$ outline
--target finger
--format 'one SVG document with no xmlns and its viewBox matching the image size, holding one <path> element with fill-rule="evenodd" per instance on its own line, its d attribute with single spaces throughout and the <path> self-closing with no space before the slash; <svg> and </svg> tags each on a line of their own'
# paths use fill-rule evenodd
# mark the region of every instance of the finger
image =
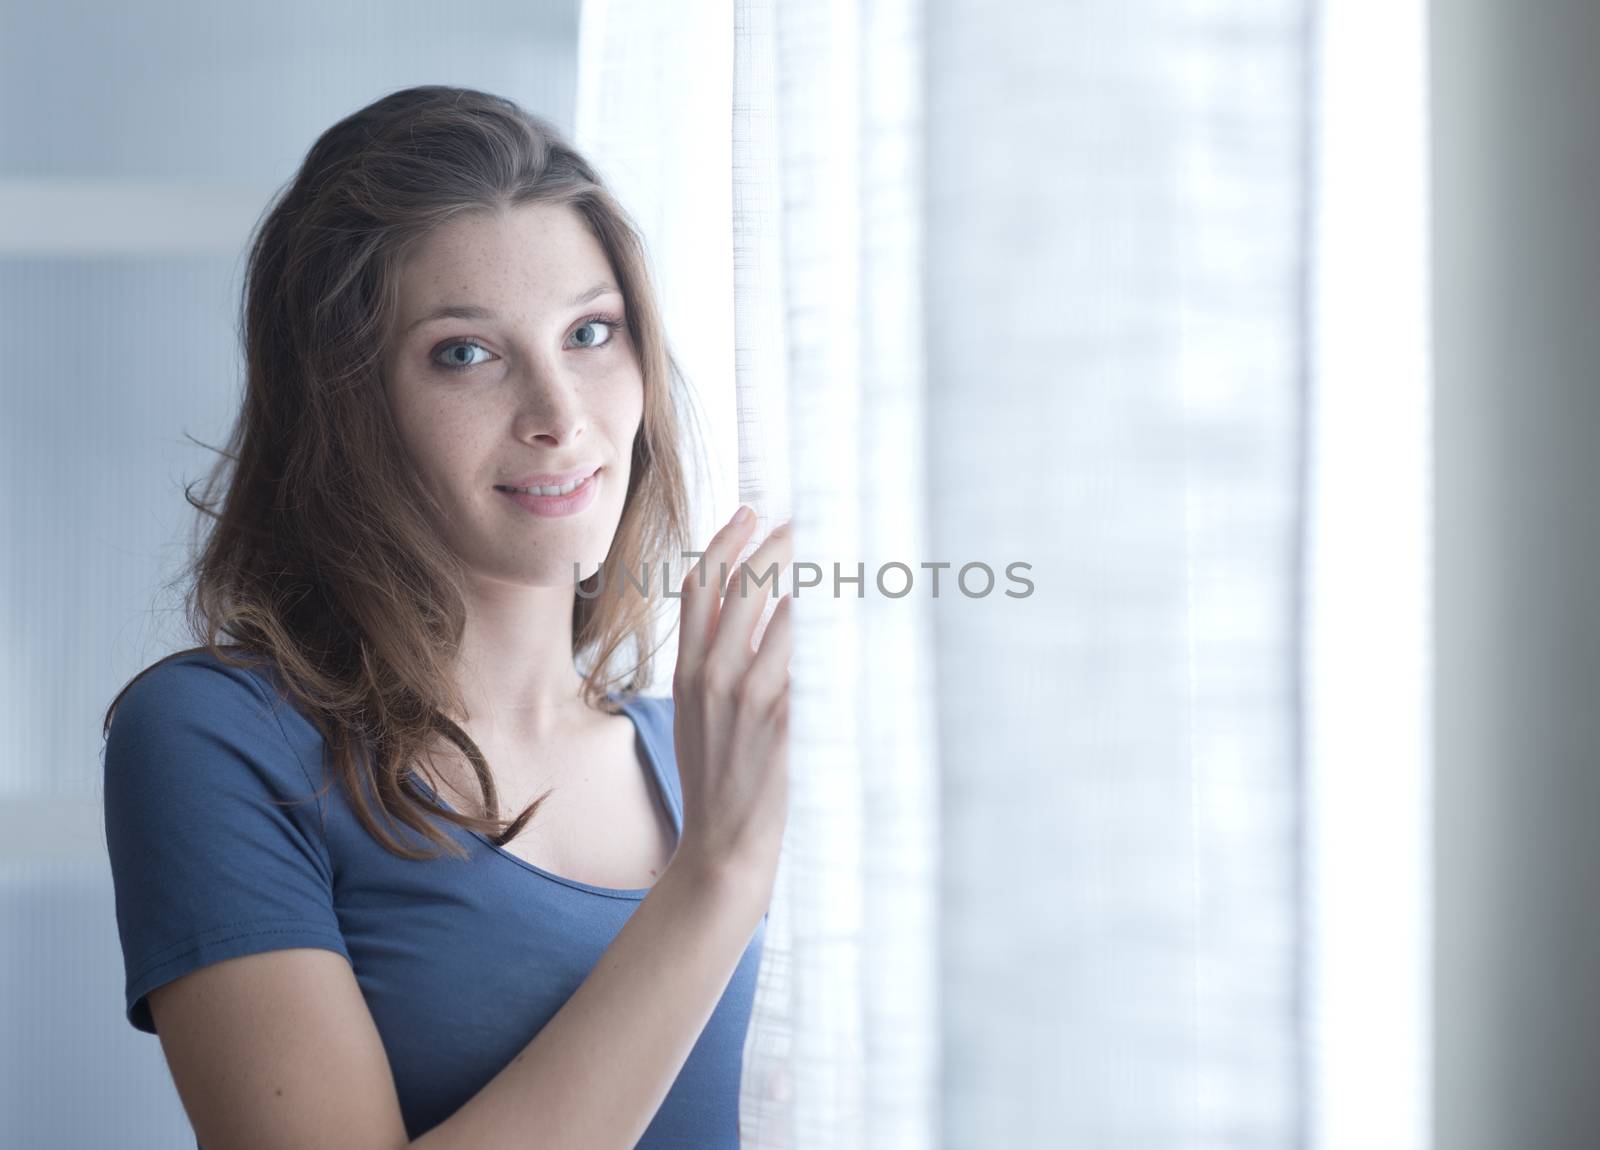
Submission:
<svg viewBox="0 0 1600 1150">
<path fill-rule="evenodd" d="M 790 565 L 793 547 L 792 521 L 786 521 L 772 531 L 749 559 L 739 563 L 729 579 L 707 658 L 721 660 L 726 658 L 733 667 L 745 668 L 750 662 L 753 630 L 769 599 L 774 598 L 783 572 Z"/>
<path fill-rule="evenodd" d="M 707 545 L 699 559 L 686 575 L 681 588 L 679 666 L 703 660 L 715 627 L 721 592 L 720 579 L 710 573 L 725 568 L 731 556 L 736 556 L 756 526 L 756 517 L 752 514 L 746 522 L 738 522 L 737 513 L 718 530 Z"/>
<path fill-rule="evenodd" d="M 752 514 L 747 522 L 741 523 L 732 518 L 715 534 L 698 561 L 686 575 L 681 588 L 678 669 L 687 673 L 704 661 L 716 623 L 721 590 L 720 579 L 709 575 L 736 556 L 755 527 L 756 517 Z"/>
<path fill-rule="evenodd" d="M 783 596 L 768 623 L 759 648 L 753 658 L 747 675 L 754 690 L 763 697 L 772 698 L 787 691 L 793 644 L 791 613 L 793 593 Z"/>
</svg>

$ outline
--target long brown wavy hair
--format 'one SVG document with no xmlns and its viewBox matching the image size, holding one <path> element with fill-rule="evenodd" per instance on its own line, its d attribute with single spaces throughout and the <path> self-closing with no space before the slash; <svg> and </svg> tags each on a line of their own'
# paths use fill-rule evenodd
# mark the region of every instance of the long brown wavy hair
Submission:
<svg viewBox="0 0 1600 1150">
<path fill-rule="evenodd" d="M 461 213 L 503 210 L 532 201 L 574 208 L 605 249 L 624 295 L 626 323 L 640 357 L 645 397 L 620 523 L 601 569 L 573 588 L 573 660 L 589 660 L 581 691 L 587 704 L 615 715 L 609 692 L 630 696 L 650 679 L 657 621 L 652 596 L 603 593 L 624 582 L 614 571 L 662 570 L 690 545 L 683 444 L 693 407 L 666 341 L 640 233 L 590 165 L 551 124 L 506 99 L 466 88 L 423 86 L 393 91 L 323 132 L 286 189 L 280 189 L 252 235 L 240 318 L 246 371 L 243 405 L 200 498 L 184 491 L 197 516 L 184 580 L 187 625 L 200 646 L 168 656 L 124 685 L 105 713 L 103 736 L 126 689 L 161 661 L 203 650 L 234 666 L 265 660 L 324 738 L 330 779 L 342 783 L 362 824 L 388 849 L 409 860 L 439 856 L 401 843 L 375 819 L 362 784 L 370 786 L 380 810 L 458 858 L 466 853 L 427 816 L 476 830 L 502 845 L 517 836 L 549 795 L 548 790 L 513 819 L 500 819 L 494 781 L 481 750 L 451 716 L 466 714 L 452 671 L 465 623 L 464 568 L 435 528 L 443 513 L 410 464 L 385 399 L 380 364 L 398 320 L 398 268 L 414 243 Z M 441 735 L 461 750 L 480 781 L 485 818 L 445 809 L 414 785 L 409 767 Z M 632 664 L 612 675 L 620 651 L 632 645 Z"/>
</svg>

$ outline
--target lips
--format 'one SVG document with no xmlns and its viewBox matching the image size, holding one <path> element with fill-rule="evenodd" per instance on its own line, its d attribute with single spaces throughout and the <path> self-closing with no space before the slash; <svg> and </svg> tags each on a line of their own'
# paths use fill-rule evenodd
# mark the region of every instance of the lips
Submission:
<svg viewBox="0 0 1600 1150">
<path fill-rule="evenodd" d="M 597 471 L 579 481 L 572 491 L 564 495 L 540 495 L 500 488 L 500 493 L 526 511 L 543 518 L 551 518 L 577 515 L 593 504 L 597 490 L 602 481 Z"/>
<path fill-rule="evenodd" d="M 596 464 L 561 472 L 532 474 L 506 481 L 495 486 L 502 489 L 516 487 L 559 487 L 580 479 L 586 478 L 598 471 L 600 466 Z"/>
</svg>

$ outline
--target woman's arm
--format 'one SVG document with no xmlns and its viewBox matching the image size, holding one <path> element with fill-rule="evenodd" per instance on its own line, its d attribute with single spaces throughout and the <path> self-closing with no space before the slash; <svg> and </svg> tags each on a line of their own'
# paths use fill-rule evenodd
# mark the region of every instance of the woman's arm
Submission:
<svg viewBox="0 0 1600 1150">
<path fill-rule="evenodd" d="M 678 854 L 674 858 L 579 988 L 515 1059 L 448 1120 L 413 1143 L 420 1150 L 455 1150 L 526 1147 L 590 1150 L 633 1148 L 655 1115 L 715 1009 L 771 900 L 771 881 L 751 882 L 747 874 Z"/>
<path fill-rule="evenodd" d="M 350 1150 L 545 1148 L 632 1148 L 650 1123 L 711 1016 L 771 900 L 770 880 L 679 852 L 577 990 L 516 1058 L 452 1116 L 410 1144 L 381 1039 L 348 962 L 333 951 L 304 948 L 269 951 L 214 963 L 154 990 L 147 997 L 172 1075 L 199 1142 L 208 1150 L 338 1147 Z"/>
</svg>

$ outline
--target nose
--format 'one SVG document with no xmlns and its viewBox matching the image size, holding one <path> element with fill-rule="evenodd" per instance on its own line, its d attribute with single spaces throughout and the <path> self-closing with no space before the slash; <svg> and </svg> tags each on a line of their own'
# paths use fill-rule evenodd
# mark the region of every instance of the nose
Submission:
<svg viewBox="0 0 1600 1150">
<path fill-rule="evenodd" d="M 560 366 L 541 363 L 530 367 L 526 372 L 515 417 L 514 433 L 519 440 L 526 442 L 541 442 L 548 447 L 563 447 L 579 441 L 584 432 L 587 419 L 578 385 Z"/>
</svg>

